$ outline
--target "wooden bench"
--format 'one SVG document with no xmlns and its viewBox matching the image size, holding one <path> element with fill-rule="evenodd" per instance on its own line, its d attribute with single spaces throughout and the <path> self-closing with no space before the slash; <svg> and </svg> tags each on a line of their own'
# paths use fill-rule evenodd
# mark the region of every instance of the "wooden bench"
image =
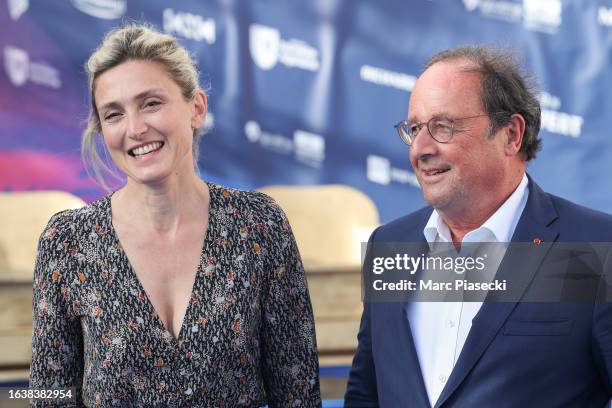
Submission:
<svg viewBox="0 0 612 408">
<path fill-rule="evenodd" d="M 315 318 L 317 341 L 321 365 L 350 365 L 357 344 L 356 338 L 362 311 L 361 270 L 361 243 L 366 242 L 373 229 L 379 225 L 379 215 L 376 207 L 370 198 L 360 191 L 351 187 L 340 185 L 324 185 L 320 186 L 270 186 L 259 189 L 275 199 L 287 215 L 297 242 L 305 269 Z"/>
<path fill-rule="evenodd" d="M 56 191 L 38 191 L 34 192 L 0 192 L 0 380 L 21 379 L 27 378 L 31 355 L 32 311 L 32 290 L 33 274 L 38 242 L 41 233 L 52 215 L 64 209 L 82 207 L 85 203 L 80 198 L 68 193 Z"/>
</svg>

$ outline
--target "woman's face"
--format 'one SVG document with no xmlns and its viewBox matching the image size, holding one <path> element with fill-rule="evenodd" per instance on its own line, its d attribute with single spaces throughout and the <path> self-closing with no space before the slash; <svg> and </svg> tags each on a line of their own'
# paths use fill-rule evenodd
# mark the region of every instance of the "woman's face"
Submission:
<svg viewBox="0 0 612 408">
<path fill-rule="evenodd" d="M 115 164 L 133 181 L 146 184 L 158 184 L 173 176 L 184 176 L 194 172 L 194 165 L 192 156 L 193 128 L 198 128 L 203 124 L 206 110 L 206 102 L 204 93 L 200 91 L 192 101 L 185 101 L 178 85 L 173 81 L 162 64 L 152 61 L 130 60 L 110 69 L 99 76 L 95 82 L 94 95 L 105 143 Z"/>
</svg>

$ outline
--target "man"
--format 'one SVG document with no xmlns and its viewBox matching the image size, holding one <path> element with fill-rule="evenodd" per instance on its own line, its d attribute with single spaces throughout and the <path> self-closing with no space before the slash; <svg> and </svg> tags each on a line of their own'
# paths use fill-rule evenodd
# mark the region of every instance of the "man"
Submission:
<svg viewBox="0 0 612 408">
<path fill-rule="evenodd" d="M 515 300 L 503 302 L 365 302 L 358 338 L 359 342 L 348 383 L 344 407 L 604 407 L 612 396 L 612 308 L 606 303 L 545 303 L 519 302 Z M 577 205 L 543 192 L 525 172 L 528 162 L 534 158 L 539 148 L 540 108 L 538 100 L 509 54 L 481 47 L 467 47 L 443 51 L 430 59 L 412 91 L 407 120 L 397 125 L 400 135 L 410 146 L 410 160 L 429 207 L 379 227 L 371 236 L 370 243 L 396 242 L 432 244 L 449 241 L 459 250 L 465 242 L 523 242 L 532 244 L 563 242 L 612 242 L 612 217 Z M 509 248 L 494 277 L 508 279 L 524 292 L 541 268 L 544 255 L 528 249 L 518 254 Z"/>
</svg>

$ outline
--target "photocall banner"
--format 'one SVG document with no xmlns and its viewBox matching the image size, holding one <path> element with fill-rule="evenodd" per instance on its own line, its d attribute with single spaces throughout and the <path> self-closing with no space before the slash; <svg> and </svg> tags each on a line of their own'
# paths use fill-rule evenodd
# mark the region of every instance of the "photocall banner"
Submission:
<svg viewBox="0 0 612 408">
<path fill-rule="evenodd" d="M 174 2 L 155 0 L 0 0 L 0 190 L 9 191 L 56 189 L 70 191 L 90 201 L 106 193 L 87 176 L 80 161 L 80 137 L 87 117 L 89 98 L 83 64 L 107 31 L 128 21 L 147 22 L 176 37 L 196 57 L 201 73 L 201 85 L 209 95 L 209 112 L 198 164 L 205 179 L 247 189 L 276 184 L 346 184 L 360 189 L 375 201 L 385 222 L 425 205 L 408 160 L 409 148 L 399 140 L 392 125 L 406 117 L 410 93 L 427 57 L 447 47 L 478 43 L 519 50 L 524 57 L 525 67 L 538 78 L 542 108 L 543 149 L 527 170 L 545 190 L 596 209 L 612 213 L 612 139 L 610 122 L 612 115 L 612 0 L 585 1 L 537 0 L 419 0 L 408 2 L 397 0 L 317 0 L 299 3 L 280 0 L 197 0 Z"/>
</svg>

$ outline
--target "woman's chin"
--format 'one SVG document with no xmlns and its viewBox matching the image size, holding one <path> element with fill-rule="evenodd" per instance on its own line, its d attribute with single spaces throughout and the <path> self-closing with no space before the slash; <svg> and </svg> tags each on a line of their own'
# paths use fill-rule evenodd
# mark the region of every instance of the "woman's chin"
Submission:
<svg viewBox="0 0 612 408">
<path fill-rule="evenodd" d="M 128 174 L 128 179 L 132 182 L 137 184 L 155 186 L 160 185 L 167 181 L 172 173 L 171 171 L 164 171 L 160 169 L 138 169 L 135 171 L 130 171 Z"/>
</svg>

